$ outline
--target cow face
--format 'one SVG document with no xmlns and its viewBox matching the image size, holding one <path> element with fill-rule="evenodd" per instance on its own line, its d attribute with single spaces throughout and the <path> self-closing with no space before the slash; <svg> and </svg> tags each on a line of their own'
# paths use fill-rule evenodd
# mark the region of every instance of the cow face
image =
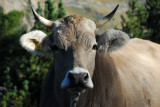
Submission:
<svg viewBox="0 0 160 107">
<path fill-rule="evenodd" d="M 107 53 L 117 49 L 118 48 L 125 44 L 125 43 L 128 39 L 128 36 L 124 33 L 120 31 L 114 30 L 110 30 L 99 36 L 96 36 L 95 31 L 97 27 L 98 26 L 102 25 L 112 17 L 115 12 L 117 8 L 117 6 L 110 14 L 95 22 L 83 17 L 75 15 L 71 15 L 67 17 L 61 19 L 54 22 L 47 20 L 40 16 L 33 10 L 32 10 L 34 14 L 36 19 L 37 19 L 43 24 L 47 27 L 51 28 L 53 32 L 52 35 L 48 36 L 44 33 L 41 31 L 33 31 L 29 33 L 22 35 L 20 42 L 23 47 L 30 52 L 31 52 L 38 55 L 49 55 L 53 53 L 54 55 L 54 62 L 53 66 L 55 74 L 55 79 L 59 87 L 67 89 L 71 92 L 74 93 L 78 93 L 83 91 L 88 88 L 93 88 L 92 76 L 95 68 L 95 61 L 96 53 Z"/>
<path fill-rule="evenodd" d="M 94 22 L 88 19 L 76 15 L 72 15 L 60 20 L 55 22 L 53 25 L 54 26 L 52 38 L 53 38 L 53 43 L 51 46 L 53 50 L 55 59 L 54 60 L 54 68 L 56 72 L 57 76 L 56 77 L 60 78 L 61 88 L 69 88 L 70 91 L 74 92 L 79 91 L 83 91 L 83 89 L 87 88 L 91 88 L 94 86 L 93 85 L 91 78 L 92 74 L 93 76 L 93 72 L 95 65 L 95 60 L 96 50 L 97 44 L 95 35 L 96 25 Z"/>
</svg>

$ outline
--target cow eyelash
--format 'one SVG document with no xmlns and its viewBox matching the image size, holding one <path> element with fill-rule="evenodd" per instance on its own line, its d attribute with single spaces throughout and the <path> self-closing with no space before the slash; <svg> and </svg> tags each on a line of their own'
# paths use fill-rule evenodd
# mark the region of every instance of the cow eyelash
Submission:
<svg viewBox="0 0 160 107">
<path fill-rule="evenodd" d="M 97 50 L 98 49 L 98 45 L 96 44 L 94 44 L 92 48 L 93 50 Z"/>
</svg>

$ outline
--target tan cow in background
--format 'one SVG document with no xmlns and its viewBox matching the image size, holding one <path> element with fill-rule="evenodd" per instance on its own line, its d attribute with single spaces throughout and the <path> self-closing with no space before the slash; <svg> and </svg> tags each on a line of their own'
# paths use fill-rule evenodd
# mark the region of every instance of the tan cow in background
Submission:
<svg viewBox="0 0 160 107">
<path fill-rule="evenodd" d="M 40 55 L 49 55 L 54 54 L 54 61 L 46 76 L 43 86 L 41 96 L 40 107 L 160 107 L 160 45 L 154 43 L 146 40 L 136 39 L 132 39 L 130 40 L 127 34 L 121 31 L 112 29 L 108 30 L 102 35 L 96 35 L 96 29 L 104 24 L 112 18 L 118 7 L 118 5 L 110 14 L 96 21 L 93 21 L 83 17 L 76 15 L 71 15 L 53 22 L 46 19 L 39 15 L 32 9 L 34 16 L 38 20 L 44 25 L 49 28 L 53 31 L 52 35 L 47 36 L 46 34 L 41 31 L 32 31 L 24 35 L 20 38 L 20 42 L 22 46 L 28 51 L 35 54 Z"/>
</svg>

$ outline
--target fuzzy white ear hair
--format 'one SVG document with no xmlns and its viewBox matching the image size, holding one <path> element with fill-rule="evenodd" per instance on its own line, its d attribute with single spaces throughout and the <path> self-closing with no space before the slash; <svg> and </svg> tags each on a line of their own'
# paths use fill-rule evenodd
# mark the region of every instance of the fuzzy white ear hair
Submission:
<svg viewBox="0 0 160 107">
<path fill-rule="evenodd" d="M 27 51 L 37 55 L 42 55 L 45 53 L 40 49 L 40 45 L 45 37 L 47 36 L 44 32 L 37 30 L 33 31 L 32 31 L 21 36 L 20 41 L 21 46 L 27 50 Z"/>
</svg>

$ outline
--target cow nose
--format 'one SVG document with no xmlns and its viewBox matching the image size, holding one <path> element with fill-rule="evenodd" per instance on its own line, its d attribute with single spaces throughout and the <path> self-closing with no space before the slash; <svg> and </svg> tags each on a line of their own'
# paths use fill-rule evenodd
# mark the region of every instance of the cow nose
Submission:
<svg viewBox="0 0 160 107">
<path fill-rule="evenodd" d="M 78 73 L 80 74 L 74 73 L 69 73 L 68 75 L 69 81 L 70 79 L 71 84 L 82 84 L 82 85 L 86 83 L 87 82 L 89 77 L 88 74 L 89 73 Z"/>
<path fill-rule="evenodd" d="M 93 83 L 91 79 L 91 77 L 88 71 L 84 69 L 79 67 L 76 67 L 72 69 L 67 72 L 64 79 L 61 83 L 61 88 L 75 89 L 79 88 L 80 89 L 93 88 Z"/>
</svg>

